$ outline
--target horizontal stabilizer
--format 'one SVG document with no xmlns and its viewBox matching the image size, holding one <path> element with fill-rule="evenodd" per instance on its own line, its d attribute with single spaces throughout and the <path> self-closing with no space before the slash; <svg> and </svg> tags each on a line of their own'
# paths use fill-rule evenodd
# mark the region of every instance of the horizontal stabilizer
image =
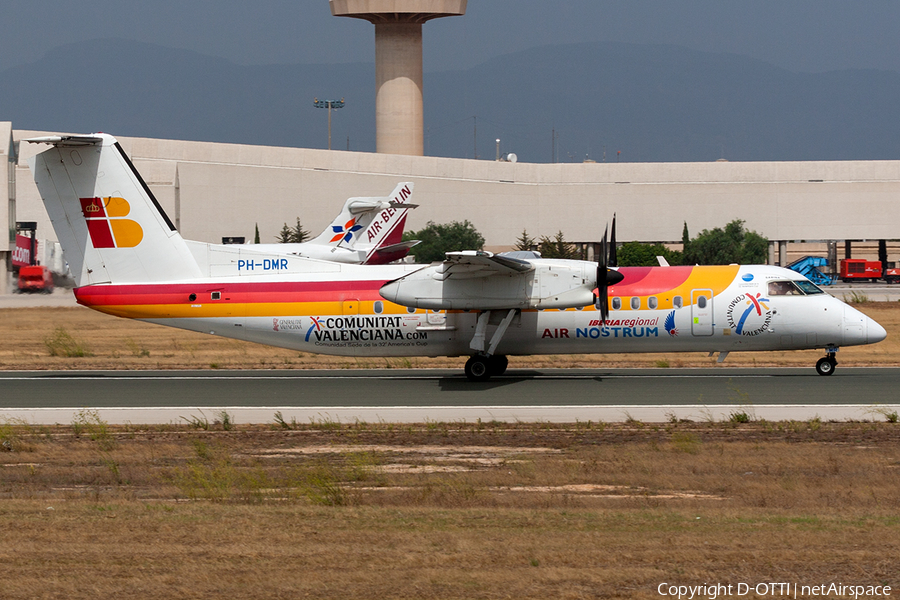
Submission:
<svg viewBox="0 0 900 600">
<path fill-rule="evenodd" d="M 420 243 L 420 240 L 410 240 L 412 241 L 402 242 L 376 249 L 367 259 L 365 263 L 370 265 L 385 264 L 401 259 L 408 255 L 412 247 Z"/>
<path fill-rule="evenodd" d="M 85 135 L 73 135 L 69 136 L 50 136 L 25 139 L 24 141 L 32 143 L 44 143 L 53 145 L 59 147 L 77 147 L 95 145 L 99 144 L 103 141 L 104 137 Z"/>
</svg>

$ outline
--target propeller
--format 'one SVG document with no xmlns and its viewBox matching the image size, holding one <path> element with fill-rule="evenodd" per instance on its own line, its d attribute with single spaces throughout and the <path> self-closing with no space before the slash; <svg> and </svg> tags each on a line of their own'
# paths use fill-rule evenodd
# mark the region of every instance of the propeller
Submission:
<svg viewBox="0 0 900 600">
<path fill-rule="evenodd" d="M 610 269 L 609 266 L 616 266 L 615 233 L 615 216 L 612 223 L 612 243 L 610 244 L 607 240 L 609 228 L 605 228 L 603 237 L 600 246 L 600 252 L 598 257 L 597 278 L 598 295 L 596 304 L 601 313 L 601 322 L 604 323 L 608 320 L 609 312 L 608 287 L 620 282 L 624 279 L 623 275 L 617 271 Z"/>
</svg>

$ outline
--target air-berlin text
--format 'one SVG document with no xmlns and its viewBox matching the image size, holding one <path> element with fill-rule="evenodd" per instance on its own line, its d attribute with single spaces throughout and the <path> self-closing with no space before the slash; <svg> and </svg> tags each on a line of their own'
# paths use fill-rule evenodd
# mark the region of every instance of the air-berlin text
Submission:
<svg viewBox="0 0 900 600">
<path fill-rule="evenodd" d="M 368 241 L 370 242 L 377 237 L 381 233 L 383 228 L 389 224 L 397 211 L 402 209 L 392 207 L 383 210 L 367 229 Z M 404 186 L 393 199 L 397 203 L 405 202 L 409 197 L 411 193 L 408 186 Z"/>
</svg>

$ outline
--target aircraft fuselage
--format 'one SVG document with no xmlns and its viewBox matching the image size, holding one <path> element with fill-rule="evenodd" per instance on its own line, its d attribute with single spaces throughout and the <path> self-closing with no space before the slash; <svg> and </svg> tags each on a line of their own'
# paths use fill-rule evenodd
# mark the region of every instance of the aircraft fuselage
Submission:
<svg viewBox="0 0 900 600">
<path fill-rule="evenodd" d="M 612 311 L 604 323 L 593 304 L 579 309 L 517 310 L 494 353 L 503 355 L 704 351 L 709 352 L 757 351 L 826 348 L 871 343 L 884 338 L 884 329 L 859 311 L 829 295 L 808 287 L 814 293 L 774 293 L 774 283 L 805 280 L 792 271 L 770 266 L 694 267 L 621 267 L 625 280 L 609 289 Z M 409 265 L 350 269 L 345 280 L 307 274 L 303 281 L 293 281 L 285 274 L 275 278 L 239 276 L 171 284 L 91 285 L 75 291 L 80 303 L 103 312 L 196 331 L 315 353 L 375 356 L 451 356 L 472 354 L 470 346 L 481 311 L 439 311 L 409 308 L 385 301 L 378 292 L 382 285 L 411 271 Z M 488 335 L 505 311 L 497 311 L 488 328 Z"/>
</svg>

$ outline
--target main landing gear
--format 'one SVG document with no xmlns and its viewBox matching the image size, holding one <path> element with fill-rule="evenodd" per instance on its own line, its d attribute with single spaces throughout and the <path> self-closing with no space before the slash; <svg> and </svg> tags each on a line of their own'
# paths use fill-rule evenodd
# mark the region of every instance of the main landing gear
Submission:
<svg viewBox="0 0 900 600">
<path fill-rule="evenodd" d="M 497 329 L 491 338 L 489 346 L 485 350 L 487 326 L 491 320 L 492 311 L 485 311 L 479 314 L 474 335 L 469 347 L 476 352 L 467 362 L 465 366 L 466 377 L 471 381 L 488 381 L 492 376 L 504 374 L 508 365 L 508 358 L 503 355 L 495 355 L 494 352 L 513 319 L 519 312 L 515 309 L 510 309 L 498 324 Z M 495 319 L 499 316 L 495 314 Z"/>
<path fill-rule="evenodd" d="M 816 364 L 816 370 L 818 374 L 824 376 L 831 375 L 834 371 L 837 365 L 835 351 L 829 350 L 828 354 L 824 357 L 818 360 Z"/>
<path fill-rule="evenodd" d="M 508 358 L 503 355 L 475 355 L 470 357 L 465 366 L 465 374 L 470 381 L 486 381 L 493 376 L 501 375 L 505 372 L 508 365 Z"/>
</svg>

